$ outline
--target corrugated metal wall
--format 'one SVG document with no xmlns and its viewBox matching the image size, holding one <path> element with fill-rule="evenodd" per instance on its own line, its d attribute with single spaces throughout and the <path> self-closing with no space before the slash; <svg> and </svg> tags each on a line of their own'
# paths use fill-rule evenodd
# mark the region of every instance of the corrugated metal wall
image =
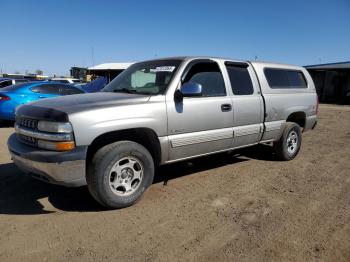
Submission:
<svg viewBox="0 0 350 262">
<path fill-rule="evenodd" d="M 319 97 L 320 102 L 330 103 L 349 104 L 350 102 L 350 70 L 312 70 L 310 69 L 308 70 L 312 77 L 315 84 L 317 93 Z"/>
</svg>

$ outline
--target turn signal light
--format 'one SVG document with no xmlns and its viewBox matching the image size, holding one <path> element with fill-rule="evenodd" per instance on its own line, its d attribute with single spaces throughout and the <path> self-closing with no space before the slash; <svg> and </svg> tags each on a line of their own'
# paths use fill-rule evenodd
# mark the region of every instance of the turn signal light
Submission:
<svg viewBox="0 0 350 262">
<path fill-rule="evenodd" d="M 57 142 L 56 145 L 56 150 L 59 151 L 66 151 L 74 149 L 75 145 L 76 144 L 72 141 L 68 141 L 70 142 Z"/>
<path fill-rule="evenodd" d="M 75 144 L 74 141 L 57 142 L 42 140 L 38 140 L 38 147 L 43 149 L 55 151 L 67 151 L 71 150 L 75 148 Z"/>
</svg>

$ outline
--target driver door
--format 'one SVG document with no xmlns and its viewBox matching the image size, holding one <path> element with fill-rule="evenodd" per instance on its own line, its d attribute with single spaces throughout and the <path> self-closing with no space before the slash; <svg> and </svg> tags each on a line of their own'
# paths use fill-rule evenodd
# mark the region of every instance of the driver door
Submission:
<svg viewBox="0 0 350 262">
<path fill-rule="evenodd" d="M 169 149 L 169 161 L 173 161 L 223 150 L 233 147 L 233 114 L 231 98 L 227 94 L 225 83 L 218 63 L 211 60 L 195 60 L 190 63 L 185 70 L 178 88 L 183 84 L 189 82 L 194 82 L 202 85 L 202 95 L 198 97 L 183 97 L 181 101 L 167 101 L 168 125 Z"/>
</svg>

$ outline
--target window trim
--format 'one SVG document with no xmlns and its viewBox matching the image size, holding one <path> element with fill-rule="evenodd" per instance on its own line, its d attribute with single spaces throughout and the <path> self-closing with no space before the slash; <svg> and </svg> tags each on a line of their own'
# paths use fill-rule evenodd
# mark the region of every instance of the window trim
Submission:
<svg viewBox="0 0 350 262">
<path fill-rule="evenodd" d="M 221 95 L 213 96 L 203 96 L 189 97 L 185 97 L 186 99 L 191 98 L 197 99 L 199 98 L 203 98 L 222 97 L 226 97 L 228 96 L 227 87 L 226 85 L 224 76 L 219 63 L 217 61 L 210 59 L 197 59 L 190 61 L 186 66 L 182 73 L 180 80 L 180 84 L 178 88 L 175 91 L 175 92 L 180 89 L 187 75 L 192 67 L 197 64 L 202 63 L 212 63 L 216 64 L 219 70 L 223 81 L 225 94 Z"/>
<path fill-rule="evenodd" d="M 274 89 L 284 90 L 295 89 L 307 89 L 309 86 L 309 84 L 302 70 L 298 69 L 276 68 L 278 67 L 264 67 L 263 71 L 264 73 L 265 78 L 269 87 L 269 88 Z M 271 86 L 268 79 L 266 75 L 266 70 L 273 70 L 277 71 L 278 70 L 280 71 L 295 72 L 301 73 L 302 76 L 306 85 L 305 87 L 299 87 L 290 85 L 289 87 L 283 87 L 277 86 L 279 87 L 273 86 Z"/>
<path fill-rule="evenodd" d="M 230 61 L 226 61 L 224 62 L 225 66 L 233 66 L 243 68 L 248 68 L 249 66 L 249 64 L 245 62 L 236 62 Z"/>
</svg>

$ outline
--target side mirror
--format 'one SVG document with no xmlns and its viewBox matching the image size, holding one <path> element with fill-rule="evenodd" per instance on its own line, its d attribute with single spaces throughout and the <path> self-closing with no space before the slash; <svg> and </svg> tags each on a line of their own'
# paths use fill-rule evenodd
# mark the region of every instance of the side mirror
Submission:
<svg viewBox="0 0 350 262">
<path fill-rule="evenodd" d="M 193 82 L 187 82 L 180 87 L 180 89 L 176 90 L 175 94 L 174 95 L 175 101 L 182 102 L 184 96 L 185 97 L 198 97 L 202 96 L 202 87 L 200 84 Z"/>
<path fill-rule="evenodd" d="M 202 87 L 200 84 L 193 82 L 188 82 L 184 84 L 183 84 L 180 89 L 181 95 L 184 97 L 195 97 L 202 96 Z"/>
</svg>

